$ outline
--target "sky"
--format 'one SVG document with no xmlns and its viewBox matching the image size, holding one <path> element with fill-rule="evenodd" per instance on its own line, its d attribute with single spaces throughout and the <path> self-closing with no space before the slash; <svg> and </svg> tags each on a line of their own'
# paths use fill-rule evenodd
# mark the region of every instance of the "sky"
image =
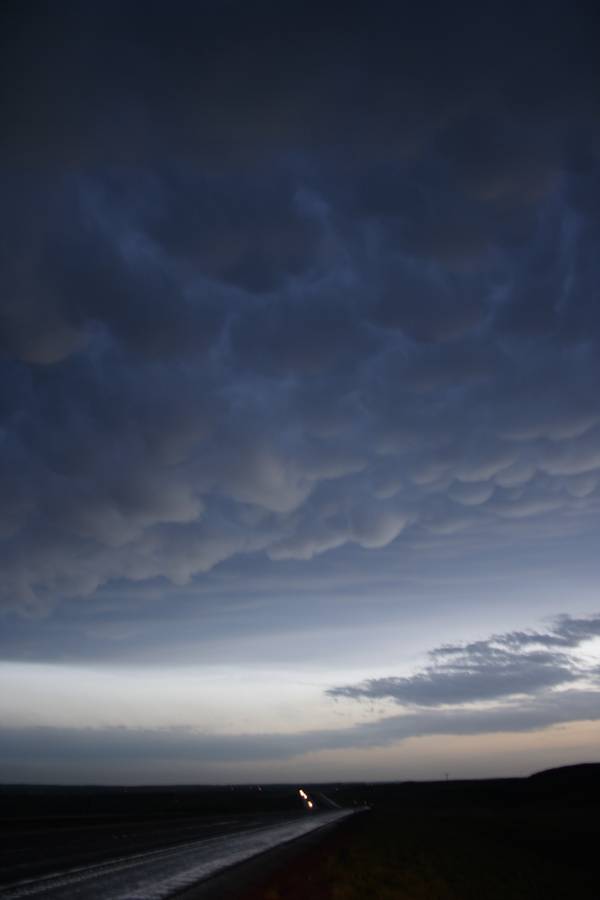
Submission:
<svg viewBox="0 0 600 900">
<path fill-rule="evenodd" d="M 195 783 L 407 779 L 523 775 L 550 766 L 598 759 L 600 736 L 600 73 L 594 5 L 582 2 L 461 3 L 197 2 L 9 2 L 3 9 L 0 293 L 0 781 L 52 783 Z"/>
</svg>

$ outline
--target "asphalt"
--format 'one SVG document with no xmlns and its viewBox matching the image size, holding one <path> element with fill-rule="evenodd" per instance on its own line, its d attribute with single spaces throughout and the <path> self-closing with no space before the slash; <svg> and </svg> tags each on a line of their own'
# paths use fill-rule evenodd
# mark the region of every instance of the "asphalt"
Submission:
<svg viewBox="0 0 600 900">
<path fill-rule="evenodd" d="M 172 896 L 174 900 L 236 900 L 256 891 L 268 882 L 271 877 L 293 865 L 311 849 L 319 845 L 327 835 L 339 827 L 340 823 L 333 822 L 292 841 L 285 843 L 245 861 L 229 867 L 185 890 Z"/>
<path fill-rule="evenodd" d="M 173 819 L 153 821 L 125 820 L 89 823 L 77 821 L 72 824 L 63 821 L 55 823 L 37 825 L 12 823 L 0 829 L 0 895 L 9 884 L 26 879 L 34 879 L 71 869 L 98 864 L 119 857 L 182 845 L 194 841 L 243 832 L 303 818 L 304 812 L 244 814 L 205 816 L 192 819 Z"/>
</svg>

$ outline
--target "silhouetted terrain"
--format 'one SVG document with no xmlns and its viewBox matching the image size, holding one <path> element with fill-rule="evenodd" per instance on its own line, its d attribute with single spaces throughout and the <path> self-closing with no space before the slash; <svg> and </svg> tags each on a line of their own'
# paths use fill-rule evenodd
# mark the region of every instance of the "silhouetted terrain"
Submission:
<svg viewBox="0 0 600 900">
<path fill-rule="evenodd" d="M 580 764 L 571 765 L 540 771 L 530 776 L 530 780 L 535 781 L 543 781 L 547 783 L 576 785 L 580 781 L 588 787 L 592 787 L 597 786 L 600 781 L 600 763 L 582 763 Z"/>
<path fill-rule="evenodd" d="M 226 882 L 227 896 L 255 900 L 306 900 L 388 898 L 451 900 L 597 900 L 600 875 L 597 864 L 600 799 L 600 764 L 587 764 L 540 772 L 528 778 L 463 781 L 304 785 L 326 809 L 330 799 L 343 806 L 369 809 L 296 850 L 265 866 L 242 864 L 212 888 Z M 275 786 L 98 788 L 84 787 L 5 786 L 0 788 L 2 843 L 6 881 L 13 880 L 16 863 L 21 865 L 20 875 L 35 875 L 70 865 L 182 842 L 230 826 L 234 830 L 301 814 L 296 784 Z M 188 891 L 185 897 L 212 897 L 210 882 Z"/>
</svg>

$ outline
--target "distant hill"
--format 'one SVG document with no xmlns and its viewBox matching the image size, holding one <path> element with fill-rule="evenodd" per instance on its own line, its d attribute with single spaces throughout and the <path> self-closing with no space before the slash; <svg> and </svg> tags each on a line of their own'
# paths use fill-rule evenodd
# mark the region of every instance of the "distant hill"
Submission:
<svg viewBox="0 0 600 900">
<path fill-rule="evenodd" d="M 528 777 L 531 780 L 560 783 L 575 782 L 579 783 L 583 781 L 600 782 L 600 763 L 582 763 L 573 765 L 564 766 L 540 771 Z"/>
</svg>

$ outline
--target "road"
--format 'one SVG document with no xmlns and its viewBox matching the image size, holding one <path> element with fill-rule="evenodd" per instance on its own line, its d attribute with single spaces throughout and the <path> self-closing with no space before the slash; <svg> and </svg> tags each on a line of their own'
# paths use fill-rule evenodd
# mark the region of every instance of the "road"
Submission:
<svg viewBox="0 0 600 900">
<path fill-rule="evenodd" d="M 49 830 L 46 835 L 47 845 L 38 829 L 30 834 L 29 845 L 24 834 L 20 846 L 15 834 L 14 845 L 3 849 L 4 862 L 0 874 L 3 885 L 0 889 L 1 900 L 20 900 L 24 898 L 44 898 L 48 900 L 162 900 L 230 866 L 345 817 L 350 811 L 333 810 L 314 814 L 298 813 L 285 816 L 278 814 L 212 817 L 191 823 L 145 824 L 130 831 L 115 831 L 114 825 L 97 826 L 92 829 L 71 829 Z M 28 854 L 35 854 L 35 860 L 26 858 Z"/>
</svg>

